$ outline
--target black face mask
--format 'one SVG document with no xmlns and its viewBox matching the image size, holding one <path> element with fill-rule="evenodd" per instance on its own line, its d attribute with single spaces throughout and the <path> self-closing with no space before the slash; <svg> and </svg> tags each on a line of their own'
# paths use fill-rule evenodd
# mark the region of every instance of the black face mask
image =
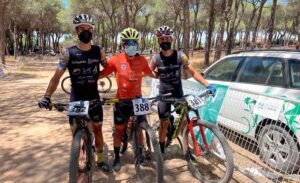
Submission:
<svg viewBox="0 0 300 183">
<path fill-rule="evenodd" d="M 171 49 L 171 42 L 163 42 L 159 44 L 161 45 L 160 46 L 162 50 L 167 51 Z"/>
<path fill-rule="evenodd" d="M 82 32 L 78 35 L 79 40 L 86 44 L 90 42 L 92 38 L 92 33 L 89 31 L 86 30 Z"/>
</svg>

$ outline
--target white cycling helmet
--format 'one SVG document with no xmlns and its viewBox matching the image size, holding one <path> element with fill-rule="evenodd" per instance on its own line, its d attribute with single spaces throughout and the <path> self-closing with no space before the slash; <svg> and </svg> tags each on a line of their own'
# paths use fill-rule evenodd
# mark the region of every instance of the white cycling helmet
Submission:
<svg viewBox="0 0 300 183">
<path fill-rule="evenodd" d="M 172 29 L 173 28 L 171 28 L 168 26 L 164 26 L 166 25 L 159 27 L 157 30 L 155 34 L 157 38 L 171 36 L 169 37 L 173 37 L 173 33 L 174 33 Z"/>
<path fill-rule="evenodd" d="M 95 28 L 95 24 L 92 17 L 86 14 L 79 14 L 81 15 L 76 15 L 73 20 L 73 23 L 74 29 L 79 26 L 82 25 L 89 25 L 93 27 L 93 29 Z"/>
</svg>

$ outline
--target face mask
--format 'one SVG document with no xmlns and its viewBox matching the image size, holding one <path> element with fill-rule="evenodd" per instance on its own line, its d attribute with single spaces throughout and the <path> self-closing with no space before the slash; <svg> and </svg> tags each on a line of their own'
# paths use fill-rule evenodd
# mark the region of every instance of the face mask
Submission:
<svg viewBox="0 0 300 183">
<path fill-rule="evenodd" d="M 171 42 L 162 42 L 160 45 L 161 49 L 165 51 L 167 51 L 171 49 Z"/>
<path fill-rule="evenodd" d="M 78 35 L 79 40 L 86 44 L 90 42 L 92 38 L 92 33 L 89 31 L 86 30 L 82 32 Z"/>
<path fill-rule="evenodd" d="M 137 53 L 137 45 L 133 46 L 126 46 L 125 44 L 125 50 L 124 48 L 125 53 L 129 56 L 135 56 Z"/>
</svg>

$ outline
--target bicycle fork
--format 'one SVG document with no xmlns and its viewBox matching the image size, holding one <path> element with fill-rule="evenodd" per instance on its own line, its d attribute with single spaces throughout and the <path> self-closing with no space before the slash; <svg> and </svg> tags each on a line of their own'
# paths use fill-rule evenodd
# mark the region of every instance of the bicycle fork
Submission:
<svg viewBox="0 0 300 183">
<path fill-rule="evenodd" d="M 189 135 L 188 133 L 190 133 L 193 145 L 194 152 L 196 156 L 202 156 L 203 154 L 203 152 L 207 152 L 209 149 L 206 139 L 206 136 L 204 131 L 204 127 L 201 125 L 197 125 L 199 126 L 200 134 L 201 135 L 204 147 L 204 150 L 200 150 L 198 144 L 197 140 L 194 133 L 194 122 L 198 120 L 198 117 L 193 117 L 193 118 L 189 120 L 188 127 L 186 128 L 188 128 L 187 134 L 184 134 L 187 136 L 186 138 L 188 139 L 188 135 Z M 187 144 L 184 144 L 188 146 L 188 141 L 187 139 Z M 188 148 L 186 147 L 185 149 L 187 150 Z"/>
</svg>

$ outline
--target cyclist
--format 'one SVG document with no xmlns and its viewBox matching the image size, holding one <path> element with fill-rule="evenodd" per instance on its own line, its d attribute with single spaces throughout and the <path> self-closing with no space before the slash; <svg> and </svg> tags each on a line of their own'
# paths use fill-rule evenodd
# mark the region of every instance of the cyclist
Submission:
<svg viewBox="0 0 300 183">
<path fill-rule="evenodd" d="M 60 59 L 55 73 L 50 81 L 44 97 L 38 103 L 39 107 L 43 107 L 50 110 L 51 96 L 55 91 L 64 72 L 68 67 L 69 74 L 71 78 L 72 87 L 71 90 L 70 101 L 89 100 L 91 104 L 96 104 L 97 107 L 93 108 L 89 113 L 90 118 L 91 118 L 95 135 L 95 141 L 97 160 L 97 166 L 105 172 L 112 172 L 112 170 L 105 161 L 103 150 L 103 138 L 102 129 L 103 113 L 99 95 L 97 82 L 99 73 L 99 62 L 105 62 L 106 59 L 104 51 L 99 47 L 91 44 L 92 36 L 95 26 L 93 18 L 86 14 L 81 14 L 74 17 L 73 22 L 74 28 L 78 36 L 79 40 L 78 44 L 67 49 L 65 51 L 63 55 Z M 71 126 L 72 132 L 73 130 L 72 120 L 71 116 L 69 120 Z"/>
<path fill-rule="evenodd" d="M 209 85 L 205 79 L 199 74 L 189 62 L 187 57 L 182 51 L 176 50 L 171 49 L 171 45 L 173 41 L 173 31 L 170 27 L 166 26 L 160 26 L 155 33 L 158 40 L 159 46 L 160 44 L 161 51 L 156 54 L 153 58 L 151 62 L 150 66 L 153 71 L 157 70 L 157 74 L 160 82 L 159 89 L 159 93 L 162 94 L 171 93 L 173 97 L 177 97 L 179 98 L 183 96 L 183 92 L 181 78 L 181 69 L 182 67 L 190 73 L 193 77 L 196 80 L 203 85 L 214 94 L 215 92 L 215 88 Z M 171 107 L 171 103 L 159 102 L 158 107 L 160 122 L 161 122 L 159 130 L 159 141 L 162 154 L 164 155 L 165 140 L 169 124 L 172 119 L 170 115 Z M 168 136 L 168 143 L 170 143 L 172 136 Z"/>
<path fill-rule="evenodd" d="M 118 87 L 116 97 L 119 99 L 132 99 L 141 96 L 141 89 L 142 77 L 147 75 L 151 77 L 156 77 L 155 73 L 152 72 L 148 65 L 147 61 L 145 57 L 138 54 L 138 46 L 139 32 L 132 28 L 125 28 L 121 33 L 121 38 L 122 44 L 124 51 L 112 57 L 108 60 L 107 65 L 104 69 L 100 74 L 100 78 L 106 77 L 113 72 L 115 73 L 117 85 Z M 129 119 L 132 113 L 132 108 L 128 106 L 122 106 L 117 103 L 114 109 L 114 118 L 115 130 L 113 138 L 114 150 L 115 158 L 113 164 L 113 169 L 118 172 L 121 168 L 120 157 L 120 148 L 122 136 L 124 132 L 126 123 Z"/>
</svg>

